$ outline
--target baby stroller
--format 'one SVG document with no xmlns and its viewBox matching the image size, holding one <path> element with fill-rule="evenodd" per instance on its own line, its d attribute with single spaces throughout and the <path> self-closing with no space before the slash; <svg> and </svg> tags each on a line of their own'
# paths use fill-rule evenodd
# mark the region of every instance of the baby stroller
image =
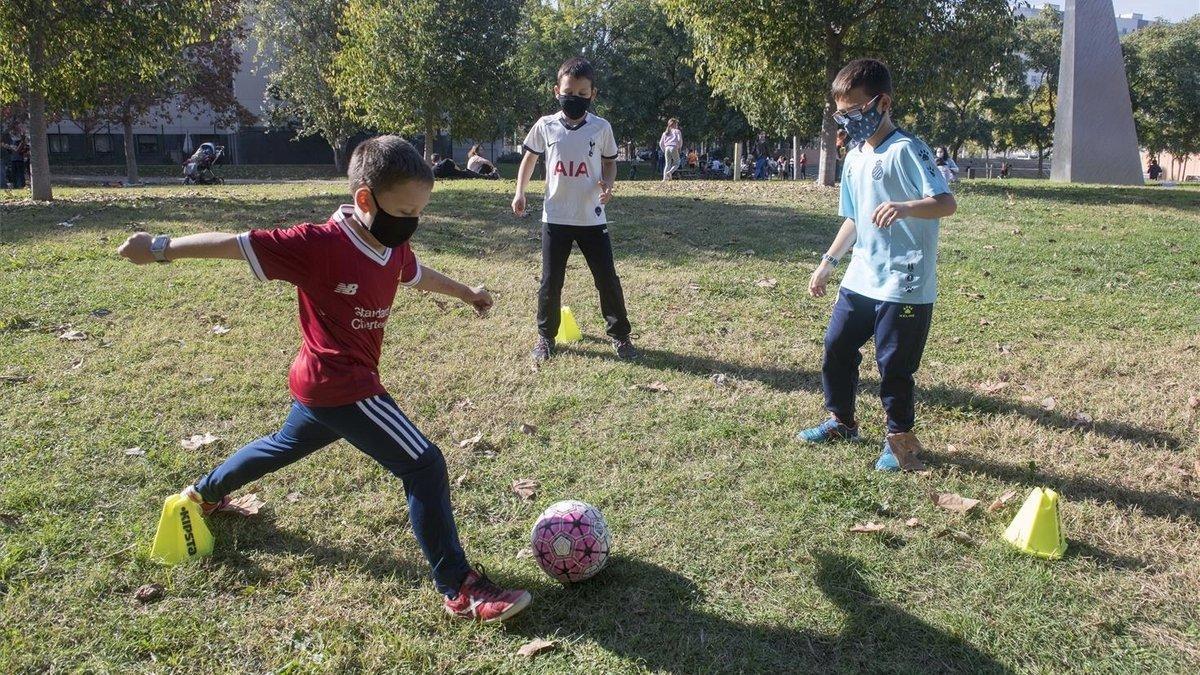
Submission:
<svg viewBox="0 0 1200 675">
<path fill-rule="evenodd" d="M 213 172 L 212 168 L 223 154 L 225 146 L 217 146 L 210 142 L 206 142 L 201 144 L 195 152 L 183 165 L 183 184 L 222 184 L 223 180 Z"/>
</svg>

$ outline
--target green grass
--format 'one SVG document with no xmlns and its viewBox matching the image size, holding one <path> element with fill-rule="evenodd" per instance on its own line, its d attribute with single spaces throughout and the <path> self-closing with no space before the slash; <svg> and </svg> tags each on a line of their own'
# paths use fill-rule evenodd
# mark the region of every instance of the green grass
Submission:
<svg viewBox="0 0 1200 675">
<path fill-rule="evenodd" d="M 620 272 L 644 360 L 618 363 L 604 342 L 596 295 L 581 256 L 572 257 L 565 294 L 589 337 L 536 373 L 528 367 L 539 264 L 536 221 L 509 215 L 511 181 L 439 183 L 415 245 L 424 263 L 494 290 L 498 303 L 489 319 L 403 292 L 391 319 L 381 372 L 394 397 L 448 457 L 459 526 L 469 554 L 500 580 L 532 589 L 536 604 L 507 626 L 481 628 L 444 618 L 409 530 L 400 483 L 352 448 L 340 443 L 248 487 L 270 504 L 258 519 L 216 521 L 217 551 L 201 563 L 166 569 L 147 557 L 161 501 L 246 442 L 279 426 L 289 404 L 285 373 L 298 341 L 291 288 L 257 283 L 242 263 L 205 261 L 135 269 L 113 253 L 133 228 L 177 234 L 322 221 L 344 197 L 342 181 L 194 188 L 58 189 L 56 203 L 0 202 L 0 672 L 628 671 L 1195 672 L 1200 666 L 1200 411 L 1189 411 L 1188 397 L 1200 392 L 1200 189 L 1076 187 L 1025 180 L 961 184 L 959 214 L 943 222 L 940 297 L 919 383 L 919 429 L 934 470 L 926 475 L 878 475 L 870 470 L 883 428 L 870 349 L 860 399 L 868 445 L 813 448 L 792 441 L 796 428 L 823 418 L 819 379 L 822 337 L 831 302 L 804 294 L 810 269 L 837 227 L 835 192 L 795 183 L 645 183 L 620 187 L 610 210 Z M 539 509 L 560 498 L 581 498 L 602 507 L 615 533 L 616 558 L 598 578 L 574 588 L 560 588 L 519 553 Z M 1039 484 L 1061 489 L 1070 551 L 1062 561 L 1047 562 L 1015 554 L 998 537 L 1026 492 Z M 950 490 L 988 502 L 1011 488 L 1021 496 L 1000 511 L 963 516 L 934 508 L 926 494 Z M 559 640 L 559 649 L 528 660 L 515 651 L 534 636 Z M 167 587 L 162 601 L 138 607 L 131 594 L 146 582 Z M 196 452 L 183 451 L 178 440 L 208 430 L 223 440 Z M 536 501 L 522 502 L 509 489 L 516 477 L 541 481 Z M 482 431 L 493 454 L 458 448 L 458 441 Z M 851 534 L 848 527 L 871 519 L 887 525 L 883 534 Z M 76 343 L 57 339 L 68 326 L 89 335 Z M 1001 379 L 1008 389 L 985 395 L 976 385 Z M 664 382 L 665 394 L 631 387 Z"/>
</svg>

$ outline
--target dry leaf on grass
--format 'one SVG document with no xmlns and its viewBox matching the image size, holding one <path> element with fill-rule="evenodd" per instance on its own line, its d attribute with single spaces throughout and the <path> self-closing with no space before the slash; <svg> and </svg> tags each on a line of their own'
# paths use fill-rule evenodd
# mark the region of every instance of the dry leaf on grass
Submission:
<svg viewBox="0 0 1200 675">
<path fill-rule="evenodd" d="M 986 326 L 992 325 L 991 321 L 985 318 L 980 318 L 979 320 L 979 324 L 981 327 Z"/>
<path fill-rule="evenodd" d="M 286 494 L 285 496 L 285 500 L 291 503 L 295 503 L 300 501 L 303 497 L 302 493 L 293 491 Z"/>
<path fill-rule="evenodd" d="M 219 440 L 219 438 L 207 432 L 203 434 L 195 434 L 188 438 L 181 440 L 181 446 L 187 450 L 196 450 L 201 447 L 209 445 Z"/>
<path fill-rule="evenodd" d="M 1200 407 L 1200 398 L 1195 395 L 1191 395 L 1188 399 L 1188 410 L 1189 408 L 1188 417 L 1189 421 L 1193 419 L 1198 414 L 1197 412 Z"/>
<path fill-rule="evenodd" d="M 532 435 L 536 434 L 537 430 L 537 426 L 527 423 L 522 423 L 520 426 L 520 433 L 527 435 Z"/>
<path fill-rule="evenodd" d="M 465 411 L 474 410 L 476 406 L 470 398 L 464 398 L 454 403 L 453 409 L 457 411 Z"/>
<path fill-rule="evenodd" d="M 212 325 L 211 332 L 215 335 L 223 335 L 230 332 L 231 328 L 218 324 Z"/>
<path fill-rule="evenodd" d="M 662 393 L 669 393 L 670 391 L 666 385 L 660 381 L 655 381 L 648 384 L 637 384 L 630 387 L 630 390 L 641 390 Z"/>
<path fill-rule="evenodd" d="M 135 446 L 124 450 L 124 454 L 127 456 L 141 456 L 146 454 L 144 450 L 139 447 Z"/>
<path fill-rule="evenodd" d="M 479 443 L 483 437 L 483 432 L 481 431 L 474 436 L 463 440 L 458 443 L 458 447 L 464 449 L 471 447 Z"/>
<path fill-rule="evenodd" d="M 236 498 L 232 500 L 221 509 L 222 512 L 226 512 L 244 517 L 249 517 L 257 515 L 265 504 L 256 493 L 250 493 Z"/>
<path fill-rule="evenodd" d="M 161 598 L 165 593 L 165 589 L 162 585 L 155 583 L 140 586 L 134 593 L 134 599 L 141 604 L 147 604 L 155 601 Z"/>
<path fill-rule="evenodd" d="M 1047 397 L 1041 400 L 1041 408 L 1046 411 L 1053 411 L 1058 403 L 1054 397 Z"/>
<path fill-rule="evenodd" d="M 517 479 L 512 482 L 512 491 L 525 501 L 532 501 L 535 497 L 540 485 L 536 480 L 530 479 Z"/>
<path fill-rule="evenodd" d="M 468 473 L 464 472 L 455 479 L 453 483 L 455 487 L 461 487 L 467 481 L 468 477 Z"/>
<path fill-rule="evenodd" d="M 775 278 L 762 278 L 757 281 L 756 285 L 761 288 L 775 288 L 778 284 L 778 280 Z"/>
<path fill-rule="evenodd" d="M 1090 427 L 1093 423 L 1093 418 L 1087 413 L 1081 411 L 1072 412 L 1071 418 L 1072 426 L 1079 428 Z"/>
<path fill-rule="evenodd" d="M 1006 344 L 1000 344 L 996 344 L 996 348 L 999 354 L 1006 356 L 1011 355 L 1012 351 L 1011 346 Z"/>
<path fill-rule="evenodd" d="M 76 330 L 68 330 L 59 334 L 58 338 L 65 341 L 80 341 L 88 339 L 88 337 L 84 332 Z"/>
<path fill-rule="evenodd" d="M 715 386 L 722 387 L 726 385 L 727 380 L 727 376 L 723 373 L 717 373 L 710 376 L 710 380 L 712 381 Z"/>
<path fill-rule="evenodd" d="M 533 549 L 527 546 L 520 549 L 516 552 L 515 557 L 518 559 L 530 558 L 534 557 L 534 553 Z"/>
<path fill-rule="evenodd" d="M 872 521 L 869 521 L 864 524 L 857 524 L 849 528 L 849 531 L 855 533 L 872 533 L 879 532 L 885 529 L 884 525 L 876 523 Z"/>
<path fill-rule="evenodd" d="M 978 383 L 977 387 L 980 392 L 987 394 L 995 394 L 1007 388 L 1010 384 L 1009 382 L 999 381 L 995 382 L 989 381 Z"/>
<path fill-rule="evenodd" d="M 973 509 L 980 504 L 979 500 L 963 497 L 956 493 L 930 493 L 930 500 L 937 506 L 941 508 L 960 513 L 965 513 Z"/>
<path fill-rule="evenodd" d="M 915 517 L 911 517 L 905 521 L 905 525 L 910 528 L 915 528 L 924 527 L 924 523 L 919 519 Z"/>
<path fill-rule="evenodd" d="M 1014 490 L 1010 490 L 1005 492 L 1001 495 L 988 506 L 987 510 L 989 513 L 994 512 L 1000 509 L 1013 499 L 1018 493 Z"/>
<path fill-rule="evenodd" d="M 517 653 L 522 656 L 531 657 L 543 652 L 557 648 L 557 642 L 538 638 L 523 645 L 518 649 Z"/>
</svg>

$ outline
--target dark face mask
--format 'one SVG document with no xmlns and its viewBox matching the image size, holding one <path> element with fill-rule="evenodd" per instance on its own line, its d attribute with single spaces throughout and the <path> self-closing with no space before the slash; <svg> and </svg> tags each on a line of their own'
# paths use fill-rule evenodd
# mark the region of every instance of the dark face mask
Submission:
<svg viewBox="0 0 1200 675">
<path fill-rule="evenodd" d="M 580 119 L 585 115 L 591 102 L 590 98 L 573 95 L 560 95 L 557 99 L 562 110 L 569 119 Z"/>
<path fill-rule="evenodd" d="M 373 236 L 382 244 L 389 248 L 397 247 L 409 240 L 419 226 L 419 217 L 407 217 L 397 216 L 389 213 L 382 208 L 372 191 L 371 195 L 376 205 L 376 210 L 368 229 Z"/>
</svg>

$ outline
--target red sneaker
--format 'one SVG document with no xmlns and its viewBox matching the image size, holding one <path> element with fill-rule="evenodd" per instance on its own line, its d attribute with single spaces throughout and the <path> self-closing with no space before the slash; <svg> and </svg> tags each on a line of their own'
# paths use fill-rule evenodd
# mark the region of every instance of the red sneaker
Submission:
<svg viewBox="0 0 1200 675">
<path fill-rule="evenodd" d="M 229 496 L 222 497 L 218 502 L 206 502 L 194 486 L 190 485 L 180 493 L 184 496 L 200 505 L 203 515 L 208 516 L 219 511 L 229 504 L 230 500 Z"/>
<path fill-rule="evenodd" d="M 457 617 L 466 618 L 485 623 L 489 623 L 506 620 L 519 613 L 528 606 L 532 598 L 528 591 L 517 589 L 504 589 L 493 583 L 480 566 L 475 570 L 471 570 L 459 589 L 458 595 L 455 599 L 445 598 L 444 605 L 446 612 Z"/>
</svg>

